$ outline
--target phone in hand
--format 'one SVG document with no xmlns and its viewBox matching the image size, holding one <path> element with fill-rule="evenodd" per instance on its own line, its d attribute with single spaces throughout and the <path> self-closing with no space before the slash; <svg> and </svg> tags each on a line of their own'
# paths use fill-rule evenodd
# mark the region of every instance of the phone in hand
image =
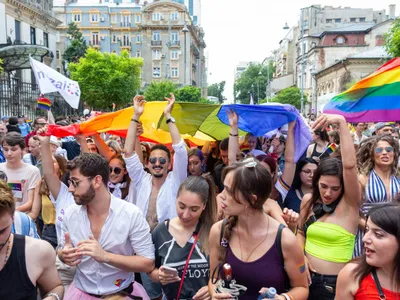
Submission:
<svg viewBox="0 0 400 300">
<path fill-rule="evenodd" d="M 165 265 L 162 265 L 162 268 L 165 273 L 173 275 L 177 277 L 179 277 L 178 272 L 176 269 Z"/>
</svg>

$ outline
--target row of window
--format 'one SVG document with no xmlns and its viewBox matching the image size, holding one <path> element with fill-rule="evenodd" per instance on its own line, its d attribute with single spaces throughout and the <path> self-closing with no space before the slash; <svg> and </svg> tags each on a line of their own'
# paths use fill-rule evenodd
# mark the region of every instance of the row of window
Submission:
<svg viewBox="0 0 400 300">
<path fill-rule="evenodd" d="M 153 67 L 153 77 L 158 78 L 162 77 L 161 76 L 161 68 L 159 67 Z M 179 72 L 177 67 L 172 67 L 171 70 L 171 77 L 174 78 L 178 78 L 179 76 Z"/>
<path fill-rule="evenodd" d="M 14 24 L 15 36 L 15 40 L 20 41 L 21 41 L 21 22 L 17 20 L 15 20 Z M 30 44 L 36 45 L 38 40 L 37 41 L 36 28 L 34 27 L 30 27 Z M 48 48 L 49 46 L 49 36 L 47 32 L 43 32 L 43 39 L 39 41 L 39 43 Z"/>
<path fill-rule="evenodd" d="M 332 18 L 334 19 L 330 18 L 332 19 L 326 19 L 326 23 L 341 23 L 342 21 L 342 19 L 340 18 Z M 360 23 L 366 22 L 366 18 L 365 17 L 362 17 L 358 18 L 350 18 L 350 22 L 357 22 L 358 19 L 358 22 L 362 22 Z"/>
<path fill-rule="evenodd" d="M 100 12 L 90 12 L 90 22 L 102 22 L 106 21 L 104 17 L 100 17 Z M 123 23 L 131 23 L 131 15 L 123 12 L 121 13 L 120 22 Z M 82 20 L 82 12 L 72 12 L 72 20 L 75 22 L 81 22 Z M 164 15 L 163 15 L 159 13 L 153 13 L 152 16 L 152 21 L 157 21 L 164 20 Z M 170 14 L 170 20 L 174 21 L 178 21 L 179 20 L 179 16 L 178 12 L 174 12 Z M 134 17 L 135 23 L 141 23 L 141 15 L 139 14 L 134 14 Z M 117 15 L 112 13 L 111 18 L 111 23 L 117 23 Z"/>
<path fill-rule="evenodd" d="M 152 51 L 152 56 L 153 60 L 158 60 L 164 57 L 160 50 L 157 49 Z M 170 58 L 174 60 L 179 59 L 179 51 L 175 50 L 172 50 L 170 53 Z"/>
<path fill-rule="evenodd" d="M 152 34 L 152 40 L 155 41 L 161 41 L 161 32 L 159 31 L 153 31 Z M 172 42 L 179 41 L 179 32 L 175 31 L 171 33 L 170 39 Z"/>
<path fill-rule="evenodd" d="M 166 17 L 162 14 L 158 12 L 156 12 L 152 14 L 152 21 L 158 21 L 166 19 L 164 18 Z M 170 15 L 170 20 L 173 21 L 177 21 L 179 20 L 179 16 L 178 12 L 172 12 Z"/>
<path fill-rule="evenodd" d="M 112 42 L 115 43 L 122 40 L 127 42 L 130 41 L 130 34 L 124 34 L 123 33 L 122 38 L 117 36 L 118 35 L 113 34 L 112 37 Z M 176 45 L 179 40 L 179 33 L 177 32 L 172 32 L 170 37 L 170 41 L 171 41 L 173 45 Z M 159 31 L 153 31 L 152 40 L 155 41 L 161 41 L 161 32 Z M 99 39 L 99 32 L 92 32 L 92 36 L 91 40 L 92 40 L 94 44 L 96 40 L 97 43 Z M 137 33 L 136 38 L 136 43 L 141 43 L 141 35 Z"/>
</svg>

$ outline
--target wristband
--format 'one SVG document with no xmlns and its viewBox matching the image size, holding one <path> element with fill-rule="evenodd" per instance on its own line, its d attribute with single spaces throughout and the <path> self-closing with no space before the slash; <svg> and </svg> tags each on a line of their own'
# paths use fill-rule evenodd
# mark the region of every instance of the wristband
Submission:
<svg viewBox="0 0 400 300">
<path fill-rule="evenodd" d="M 280 294 L 284 297 L 285 297 L 286 300 L 294 300 L 294 299 L 291 295 L 284 293 Z"/>
<path fill-rule="evenodd" d="M 53 293 L 50 293 L 46 296 L 48 297 L 53 296 L 58 300 L 60 300 L 61 299 L 59 295 L 55 293 L 51 292 Z"/>
<path fill-rule="evenodd" d="M 238 134 L 233 134 L 229 133 L 230 136 L 234 137 L 238 137 Z"/>
<path fill-rule="evenodd" d="M 141 123 L 137 120 L 133 118 L 130 120 L 138 124 L 139 124 Z"/>
</svg>

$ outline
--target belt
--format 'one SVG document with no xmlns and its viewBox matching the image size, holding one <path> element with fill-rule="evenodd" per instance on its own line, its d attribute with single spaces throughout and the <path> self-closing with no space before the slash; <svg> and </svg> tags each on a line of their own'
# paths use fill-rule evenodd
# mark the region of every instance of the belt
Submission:
<svg viewBox="0 0 400 300">
<path fill-rule="evenodd" d="M 119 291 L 112 294 L 106 295 L 107 296 L 115 295 L 119 294 L 123 294 L 123 296 L 128 297 L 131 299 L 136 299 L 138 300 L 143 298 L 139 297 L 133 296 L 131 294 L 133 291 L 133 282 L 132 282 L 124 289 Z M 87 293 L 89 295 L 96 298 L 103 298 L 104 295 L 99 295 Z"/>
</svg>

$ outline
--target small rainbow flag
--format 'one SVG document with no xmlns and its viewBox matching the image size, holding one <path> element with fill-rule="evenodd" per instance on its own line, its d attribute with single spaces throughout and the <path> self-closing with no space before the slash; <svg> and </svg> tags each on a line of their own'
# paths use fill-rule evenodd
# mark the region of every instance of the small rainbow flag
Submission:
<svg viewBox="0 0 400 300">
<path fill-rule="evenodd" d="M 51 101 L 43 96 L 42 94 L 41 96 L 38 100 L 37 103 L 38 101 L 38 107 L 39 109 L 43 109 L 49 111 L 51 107 Z"/>
<path fill-rule="evenodd" d="M 332 154 L 336 150 L 338 146 L 334 143 L 330 143 L 332 144 L 329 144 L 325 150 L 320 156 L 321 156 L 325 153 L 328 153 L 328 155 Z"/>
<path fill-rule="evenodd" d="M 394 58 L 382 66 L 375 72 L 358 82 L 348 90 L 332 98 L 324 107 L 324 112 L 343 115 L 348 122 L 387 122 L 395 120 L 399 120 L 400 112 L 400 58 Z"/>
</svg>

